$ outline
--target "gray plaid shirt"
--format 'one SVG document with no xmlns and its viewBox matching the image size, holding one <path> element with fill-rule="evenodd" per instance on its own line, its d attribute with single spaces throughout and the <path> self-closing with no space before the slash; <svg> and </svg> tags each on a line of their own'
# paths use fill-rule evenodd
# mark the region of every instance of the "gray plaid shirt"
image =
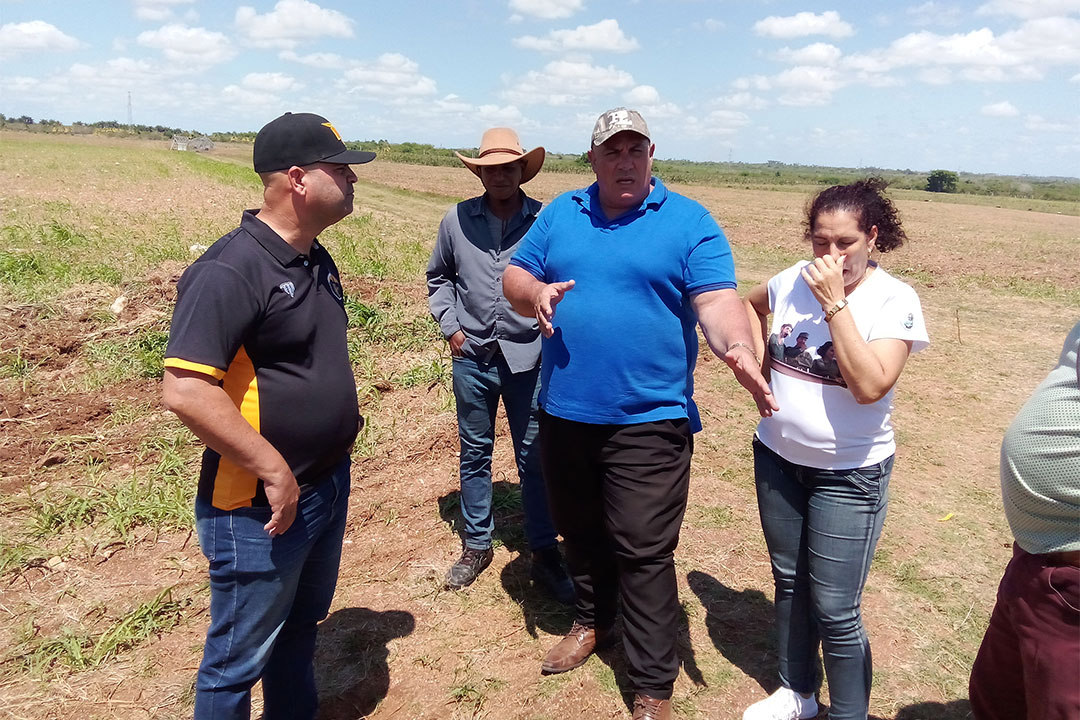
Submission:
<svg viewBox="0 0 1080 720">
<path fill-rule="evenodd" d="M 489 362 L 501 351 L 512 373 L 536 368 L 540 355 L 540 337 L 536 319 L 521 316 L 513 310 L 503 294 L 502 275 L 510 259 L 540 211 L 541 203 L 523 194 L 523 209 L 505 224 L 489 212 L 483 196 L 465 200 L 449 210 L 440 224 L 436 243 L 426 272 L 430 311 L 447 339 L 460 329 L 467 336 L 461 352 L 466 356 Z"/>
</svg>

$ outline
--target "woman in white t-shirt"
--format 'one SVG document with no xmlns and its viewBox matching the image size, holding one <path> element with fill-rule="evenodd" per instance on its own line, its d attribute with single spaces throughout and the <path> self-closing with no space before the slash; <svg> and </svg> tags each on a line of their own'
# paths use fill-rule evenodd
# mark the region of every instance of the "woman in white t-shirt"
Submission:
<svg viewBox="0 0 1080 720">
<path fill-rule="evenodd" d="M 829 683 L 830 720 L 867 719 L 872 669 L 870 648 L 860 613 L 861 594 L 886 513 L 889 480 L 895 447 L 891 418 L 893 389 L 909 355 L 929 343 L 916 291 L 880 268 L 870 256 L 899 248 L 906 238 L 895 208 L 884 194 L 885 182 L 875 178 L 823 190 L 808 207 L 805 235 L 812 245 L 813 260 L 799 262 L 750 291 L 745 302 L 765 371 L 780 410 L 760 421 L 753 443 L 758 504 L 774 575 L 781 689 L 744 711 L 743 720 L 795 720 L 817 716 L 816 694 L 820 686 L 818 648 L 820 644 Z M 806 335 L 801 348 L 775 350 L 783 327 L 789 326 L 788 339 Z"/>
</svg>

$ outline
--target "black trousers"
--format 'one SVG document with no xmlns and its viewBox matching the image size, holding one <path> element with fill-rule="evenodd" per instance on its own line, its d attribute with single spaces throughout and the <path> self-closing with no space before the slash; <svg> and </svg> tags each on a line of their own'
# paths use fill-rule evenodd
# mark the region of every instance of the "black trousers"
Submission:
<svg viewBox="0 0 1080 720">
<path fill-rule="evenodd" d="M 632 689 L 658 698 L 670 698 L 679 667 L 676 650 L 679 610 L 674 554 L 687 501 L 692 440 L 688 419 L 668 420 L 629 425 L 597 425 L 566 420 L 540 412 L 541 461 L 548 492 L 552 520 L 565 542 L 567 565 L 577 593 L 576 615 L 579 623 L 603 629 L 612 627 L 621 600 L 628 674 Z"/>
</svg>

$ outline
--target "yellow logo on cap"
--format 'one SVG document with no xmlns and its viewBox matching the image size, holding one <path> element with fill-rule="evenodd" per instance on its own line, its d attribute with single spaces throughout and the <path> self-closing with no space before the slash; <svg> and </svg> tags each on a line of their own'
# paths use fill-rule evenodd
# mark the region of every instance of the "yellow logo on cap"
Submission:
<svg viewBox="0 0 1080 720">
<path fill-rule="evenodd" d="M 329 121 L 321 124 L 326 126 L 333 132 L 338 140 L 341 141 L 341 137 L 339 133 L 333 125 Z"/>
</svg>

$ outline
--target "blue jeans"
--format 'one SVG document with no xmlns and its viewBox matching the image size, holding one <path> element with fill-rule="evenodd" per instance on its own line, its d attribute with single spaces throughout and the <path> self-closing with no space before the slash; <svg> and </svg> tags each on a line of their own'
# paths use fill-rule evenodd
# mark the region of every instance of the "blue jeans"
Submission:
<svg viewBox="0 0 1080 720">
<path fill-rule="evenodd" d="M 315 718 L 317 702 L 313 665 L 317 623 L 327 616 L 336 585 L 350 489 L 350 461 L 347 456 L 324 481 L 301 492 L 295 521 L 284 534 L 271 538 L 263 528 L 272 513 L 269 507 L 254 507 L 223 511 L 202 500 L 196 500 L 196 524 L 200 545 L 210 563 L 211 621 L 196 682 L 195 720 L 245 719 L 250 717 L 250 689 L 258 679 L 263 678 L 264 720 Z"/>
<path fill-rule="evenodd" d="M 493 529 L 491 460 L 494 442 L 496 409 L 502 397 L 512 438 L 523 503 L 525 532 L 529 548 L 534 551 L 554 546 L 558 540 L 550 518 L 538 449 L 537 398 L 539 390 L 539 367 L 520 373 L 512 373 L 501 354 L 486 363 L 471 357 L 454 357 L 453 362 L 453 384 L 457 410 L 460 446 L 461 509 L 465 527 L 464 546 L 475 549 L 485 549 L 491 546 Z"/>
<path fill-rule="evenodd" d="M 817 648 L 820 643 L 829 687 L 831 720 L 866 720 L 872 676 L 871 648 L 863 625 L 860 606 L 862 592 L 885 517 L 893 458 L 862 468 L 846 470 L 825 470 L 789 463 L 755 438 L 753 444 L 759 513 L 769 551 L 775 584 L 775 606 L 781 681 L 785 686 L 804 694 L 816 692 L 819 686 Z"/>
</svg>

